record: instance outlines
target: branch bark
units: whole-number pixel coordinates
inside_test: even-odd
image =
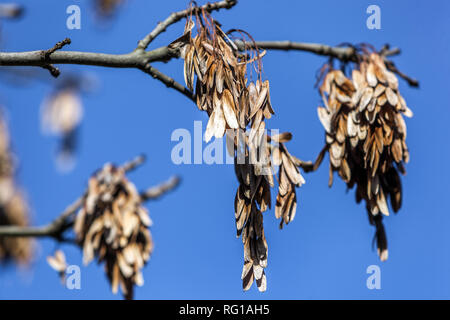
[[[307,43],[287,41],[255,41],[255,43],[247,42],[245,44],[240,40],[234,40],[234,42],[241,51],[245,49],[245,46],[252,48],[257,47],[261,49],[271,50],[292,51],[301,51],[313,53],[317,55],[332,57],[344,61],[352,61],[355,57],[355,49],[349,46],[341,47],[340,46],[334,47],[328,45],[315,43]],[[400,54],[400,50],[398,48],[394,48],[382,53],[386,57]]]

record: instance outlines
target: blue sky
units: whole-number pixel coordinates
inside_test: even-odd
[[[268,290],[261,295],[254,285],[249,292],[242,292],[240,276],[243,260],[242,241],[236,238],[233,203],[237,182],[231,165],[176,165],[171,162],[171,132],[179,127],[193,131],[194,121],[202,121],[206,125],[207,116],[183,96],[137,70],[63,65],[60,71],[95,74],[99,81],[98,89],[82,96],[86,114],[82,124],[77,167],[67,175],[59,173],[52,158],[58,141],[40,133],[39,105],[57,82],[42,70],[40,79],[19,87],[0,81],[0,102],[7,108],[14,148],[20,160],[19,181],[27,191],[33,210],[33,224],[40,225],[50,221],[83,192],[89,175],[107,161],[121,163],[141,153],[148,154],[148,163],[128,176],[141,190],[177,174],[182,176],[182,184],[175,192],[147,205],[154,223],[152,232],[156,247],[151,261],[144,270],[145,286],[136,289],[136,299],[444,299],[450,298],[450,206],[448,201],[450,152],[448,148],[450,47],[450,3],[446,1],[320,1],[240,1],[234,9],[213,14],[226,29],[237,28],[247,30],[256,40],[288,40],[331,44],[368,42],[379,48],[386,43],[400,47],[403,54],[393,59],[401,70],[420,80],[421,89],[411,89],[401,80],[400,89],[415,117],[407,121],[411,159],[404,179],[404,203],[400,212],[385,219],[389,245],[389,261],[381,263],[371,245],[374,229],[369,225],[364,206],[355,204],[353,190],[347,193],[344,183],[337,178],[332,189],[328,189],[328,162],[324,163],[318,172],[305,175],[307,183],[297,191],[299,204],[295,220],[280,232],[273,210],[264,213],[266,235],[269,245]],[[131,51],[142,37],[172,12],[186,7],[187,1],[157,1],[129,0],[108,28],[103,28],[94,22],[90,2],[71,0],[20,1],[28,8],[25,17],[19,22],[2,22],[2,48],[9,51],[24,51],[48,48],[66,37],[73,39],[67,50],[124,53]],[[301,52],[268,52],[263,61],[265,77],[270,80],[272,101],[276,114],[268,123],[269,127],[292,132],[295,138],[288,144],[290,152],[305,160],[314,159],[324,143],[323,130],[315,112],[320,98],[313,86],[317,69],[325,62],[324,58]],[[0,270],[0,299],[121,299],[111,293],[102,268],[94,263],[82,269],[82,290],[68,290],[61,286],[55,273],[46,263],[45,257],[56,248],[52,240],[40,240],[36,261],[29,271],[18,271],[12,268]],[[78,3],[82,13],[82,30],[66,30],[66,7]],[[381,7],[381,30],[368,30],[366,8],[373,3]],[[181,34],[184,26],[182,22],[172,26],[153,43],[152,48],[168,44]],[[381,267],[381,290],[368,290],[366,268],[374,264]],[[154,65],[183,82],[182,60]],[[62,245],[69,263],[81,264],[80,249],[69,245]]]

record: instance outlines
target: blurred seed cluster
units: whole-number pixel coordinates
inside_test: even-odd
[[[64,171],[70,170],[73,166],[78,144],[78,130],[82,120],[84,111],[82,101],[80,95],[80,84],[84,77],[75,77],[71,76],[64,79],[56,86],[52,93],[47,96],[43,101],[41,107],[41,126],[44,133],[60,137],[60,141],[56,157],[60,169]]]
[[[87,264],[95,258],[100,262],[104,263],[106,274],[112,286],[112,290],[115,294],[120,286],[125,299],[132,299],[134,285],[142,286],[144,281],[141,270],[149,260],[153,249],[153,243],[149,229],[152,223],[147,210],[143,207],[141,198],[134,185],[126,178],[124,169],[111,164],[107,164],[90,178],[87,191],[84,197],[83,204],[76,217],[74,229],[78,242],[83,250],[83,263]]]
[[[28,226],[30,221],[29,214],[29,209],[23,192],[17,185],[15,179],[16,165],[16,161],[11,149],[10,137],[7,125],[3,111],[0,111],[0,226]],[[31,262],[33,245],[31,238],[13,237],[0,237],[0,262],[14,262],[21,265],[25,265]]]

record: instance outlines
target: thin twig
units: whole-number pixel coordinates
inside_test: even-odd
[[[246,48],[254,48],[255,46],[260,49],[290,51],[290,50],[297,51],[311,52],[317,55],[326,56],[339,59],[340,61],[347,62],[358,62],[358,54],[354,48],[350,46],[342,47],[332,47],[327,45],[314,43],[305,43],[286,41],[260,41],[244,43],[243,41],[239,40],[234,41],[239,50],[243,51]],[[385,45],[380,52],[389,70],[395,73],[406,81],[412,87],[419,87],[419,82],[403,73],[395,67],[395,64],[387,58],[401,54],[401,50],[397,48],[390,49],[389,45]]]
[[[255,43],[249,42],[244,43],[240,40],[235,40],[234,42],[241,51],[245,50],[246,46],[251,48],[256,46],[260,49],[274,50],[291,51],[301,51],[310,52],[318,55],[334,57],[335,58],[346,61],[350,60],[355,53],[354,49],[349,47],[333,47],[326,45],[322,44],[310,43],[304,43],[288,41],[256,41]]]
[[[131,172],[145,162],[146,158],[145,155],[140,155],[130,161],[127,162],[121,165],[122,169],[126,172]]]
[[[167,27],[179,21],[183,18],[189,16],[195,10],[205,10],[209,12],[216,10],[225,9],[229,9],[236,5],[237,0],[223,0],[213,3],[208,3],[204,5],[199,7],[195,7],[181,11],[172,13],[169,17],[162,22],[159,22],[157,26],[153,31],[146,35],[146,37],[139,41],[137,49],[141,50],[145,50],[149,45],[157,36],[165,31]]]
[[[41,66],[44,67],[42,68],[49,70],[50,74],[54,77],[59,77],[60,73],[59,69],[54,66],[50,63],[48,61],[51,54],[67,45],[71,43],[71,42],[70,38],[65,38],[64,40],[59,42],[55,44],[55,46],[47,50],[45,50],[41,51],[41,58],[45,64]]]
[[[67,45],[71,43],[71,39],[69,38],[65,38],[64,40],[57,43],[51,48],[47,50],[42,51],[42,55],[44,60],[47,60],[51,54],[58,50],[62,49],[65,45]]]
[[[163,32],[169,25],[173,24],[192,13],[192,10],[203,10],[210,11],[233,7],[237,2],[236,0],[224,0],[213,3],[209,3],[203,6],[172,13],[167,19],[160,23],[155,29],[139,42],[137,49],[127,54],[111,54],[69,51],[57,51],[70,42],[68,38],[56,44],[53,48],[46,50],[23,52],[0,52],[0,66],[38,66],[49,70],[52,75],[58,77],[59,71],[53,64],[72,64],[122,68],[137,68],[149,74],[154,78],[162,82],[167,86],[176,90],[195,102],[195,97],[193,93],[170,77],[162,73],[149,64],[153,62],[166,62],[180,55],[175,50],[166,46],[149,51],[144,51],[154,38]],[[257,41],[246,45],[255,45],[259,48],[270,50],[289,50],[310,52],[318,55],[327,56],[339,59],[345,62],[358,60],[354,48],[350,46],[344,47],[340,46],[334,47],[322,44],[285,41]],[[392,49],[385,45],[382,53],[392,71],[407,81],[412,86],[418,86],[417,80],[411,78],[400,72],[386,57],[393,56],[399,54],[400,50],[396,48]],[[236,44],[240,50],[245,50],[245,45],[241,40],[235,40]]]
[[[53,48],[46,50],[23,52],[0,52],[0,66],[38,66],[49,70],[52,75],[58,77],[59,71],[53,64],[69,64],[86,65],[121,68],[137,68],[151,75],[168,86],[175,89],[194,101],[194,94],[170,77],[162,73],[149,64],[155,62],[165,62],[180,56],[178,51],[167,46],[158,48],[150,51],[145,51],[151,42],[169,26],[194,13],[198,10],[204,10],[209,12],[222,9],[229,9],[236,5],[237,0],[223,0],[212,3],[208,3],[199,7],[192,7],[188,9],[172,13],[168,18],[158,24],[156,28],[139,41],[137,47],[133,52],[125,54],[111,54],[87,52],[65,51],[59,51],[64,46],[71,43],[69,38],[57,43]],[[320,55],[337,58],[345,62],[356,60],[355,49],[350,46],[344,47],[340,46],[334,47],[322,44],[285,41],[257,41],[249,45],[255,45],[259,48],[271,50],[290,50],[311,52]],[[383,48],[383,57],[399,54],[399,49],[390,50],[388,45]],[[417,82],[396,70],[397,74],[408,81],[411,85],[415,86]],[[241,51],[246,47],[242,41],[236,40],[236,44]]]
[[[419,86],[419,81],[415,79],[408,76],[399,70],[392,61],[388,61],[386,64],[387,68],[391,71],[395,73],[400,77],[406,81],[409,85],[409,86],[418,88]]]
[[[184,95],[195,103],[196,102],[195,98],[194,93],[190,91],[190,90],[172,78],[166,75],[155,68],[149,64],[148,63],[145,67],[141,68],[142,70],[150,75],[154,78],[159,80],[164,83],[167,87],[172,88],[178,91]]]
[[[42,68],[48,70],[53,77],[57,78],[60,74],[60,70],[58,68],[51,64],[46,64],[42,66]]]

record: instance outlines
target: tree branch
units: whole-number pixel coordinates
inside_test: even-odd
[[[146,37],[139,41],[137,49],[143,50],[147,49],[149,45],[157,36],[165,31],[167,27],[179,21],[183,18],[188,16],[195,11],[199,11],[204,10],[211,12],[215,10],[225,9],[229,9],[237,4],[237,0],[223,0],[218,2],[212,3],[208,3],[204,5],[199,7],[195,7],[185,10],[177,12],[172,13],[167,19],[162,22],[159,22],[156,28],[146,36]]]
[[[178,52],[166,46],[149,51],[136,50],[127,54],[111,54],[87,52],[67,51],[55,51],[45,60],[42,59],[42,50],[25,52],[0,52],[0,66],[33,66],[44,67],[50,64],[62,64],[85,65],[116,68],[136,68],[149,74],[154,78],[162,82],[167,86],[175,89],[190,99],[194,101],[194,97],[193,93],[170,77],[160,72],[149,64],[153,62],[165,62],[178,57]],[[324,44],[293,42],[288,41],[256,41],[255,43],[258,48],[270,50],[297,51],[311,52],[318,55],[334,57],[343,61],[353,61],[355,54],[354,49],[350,47],[332,47]],[[400,54],[400,49],[395,48],[385,52],[384,56],[388,57]],[[409,78],[395,69],[395,71],[399,76],[407,80],[410,85],[415,86],[416,80]],[[240,50],[244,50],[244,43],[239,40],[234,41]],[[246,43],[247,47],[252,47],[252,44]]]
[[[65,38],[64,40],[59,42],[55,44],[55,46],[47,50],[42,51],[42,55],[44,60],[48,59],[52,53],[53,53],[58,50],[62,49],[65,45],[67,45],[71,43],[71,39],[69,38]]]
[[[141,192],[140,196],[142,201],[154,200],[159,198],[163,195],[170,191],[175,189],[180,183],[181,179],[177,176],[173,176],[168,180],[154,187],[149,188],[145,191]]]
[[[0,236],[21,237],[52,237],[57,239],[61,239],[62,234],[67,228],[68,223],[69,225],[69,220],[72,215],[75,214],[78,209],[82,204],[83,197],[80,197],[67,208],[63,213],[50,223],[44,226],[36,227],[8,226],[0,226]]]
[[[410,77],[399,70],[392,61],[388,61],[386,64],[387,68],[392,72],[396,73],[397,75],[403,79],[412,87],[419,87],[419,81],[415,79]]]
[[[73,222],[72,218],[76,213],[83,203],[84,195],[83,195],[66,208],[59,216],[47,225],[35,227],[9,226],[0,226],[0,237],[51,237],[62,241],[62,236],[65,231],[72,226]],[[180,181],[179,177],[172,177],[171,179],[157,186],[148,189],[142,192],[141,195],[142,201],[152,200],[158,198],[169,191],[177,187]],[[121,166],[127,173],[135,169],[145,161],[145,156],[139,156],[134,159],[125,163]]]
[[[239,40],[232,41],[237,45],[238,49],[242,51],[245,50],[245,47],[250,48],[258,47],[260,49],[290,51],[299,51],[310,52],[318,55],[332,57],[344,61],[352,61],[355,57],[355,49],[349,46],[341,47],[340,46],[334,47],[328,45],[315,43],[306,43],[287,41],[264,41],[246,42],[244,45],[244,41]],[[384,57],[397,55],[401,52],[398,48],[394,48],[383,53]]]
[[[237,2],[236,0],[223,0],[213,3],[208,3],[200,7],[195,7],[173,13],[165,20],[159,23],[155,29],[139,42],[137,47],[133,52],[125,54],[113,54],[70,51],[59,51],[64,45],[70,43],[70,38],[56,44],[52,49],[26,52],[0,52],[0,66],[34,66],[46,68],[56,77],[60,71],[52,65],[56,64],[63,64],[86,65],[117,68],[136,68],[148,74],[162,82],[167,86],[176,90],[195,102],[195,98],[192,92],[172,78],[162,73],[149,64],[153,62],[166,62],[179,56],[179,52],[166,46],[149,51],[145,51],[149,44],[169,26],[179,21],[190,14],[195,10],[204,10],[209,11],[232,8]],[[353,47],[349,46],[341,46],[333,47],[324,44],[283,41],[257,41],[253,43],[236,40],[236,46],[243,51],[247,47],[257,46],[258,48],[270,50],[288,50],[309,52],[319,55],[333,57],[345,62],[356,60],[357,56]],[[391,70],[407,81],[412,86],[418,86],[418,82],[402,73],[395,67],[393,63],[387,60]],[[383,50],[383,56],[387,57],[396,55],[400,53],[399,49],[389,49],[388,45]]]
[[[69,51],[57,51],[52,53],[45,62],[42,59],[42,50],[37,51],[19,52],[0,52],[0,66],[37,66],[42,67],[45,63],[58,64],[64,64],[85,65],[118,68],[141,68],[145,67],[147,63],[158,62],[166,62],[174,58],[178,57],[178,53],[166,46],[149,51],[136,51],[126,54],[111,54],[87,52]],[[354,54],[354,49],[350,47],[332,47],[324,44],[308,43],[285,41],[256,41],[255,43],[258,48],[270,50],[298,51],[310,52],[318,55],[334,57],[343,60],[349,60]],[[392,56],[400,54],[400,50],[395,48],[390,50],[383,55],[387,56]],[[244,50],[244,43],[236,39],[235,43],[240,50]],[[247,47],[252,47],[252,43],[246,43]]]
[[[50,55],[56,51],[61,49],[62,48],[66,45],[70,44],[71,42],[70,38],[65,38],[64,40],[59,42],[55,44],[55,46],[47,50],[45,50],[41,51],[41,58],[45,63],[42,67],[45,69],[49,70],[50,73],[53,77],[57,78],[60,74],[60,73],[59,69],[55,67],[50,63],[48,62]]]
[[[151,51],[145,52],[134,51],[127,54],[111,54],[87,52],[67,51],[57,51],[52,53],[45,62],[42,58],[42,50],[23,52],[0,52],[0,66],[34,66],[43,67],[46,63],[57,64],[64,64],[85,65],[120,68],[138,68],[148,62],[160,61],[165,62],[174,57],[174,52],[167,47],[162,47]]]

